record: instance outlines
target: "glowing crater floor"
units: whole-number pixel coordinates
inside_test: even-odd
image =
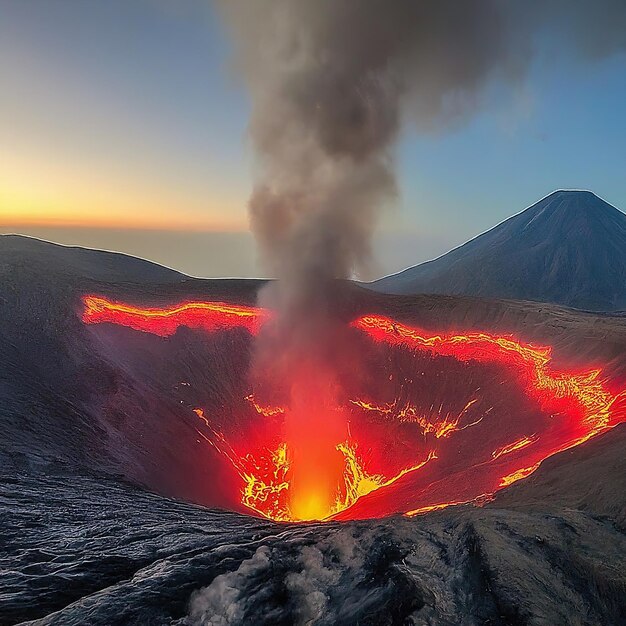
[[[612,383],[598,366],[569,369],[552,365],[552,348],[529,344],[510,336],[483,331],[435,333],[383,316],[370,314],[354,318],[343,330],[351,342],[349,351],[358,353],[358,375],[346,372],[331,409],[321,393],[308,391],[310,417],[285,404],[292,396],[272,380],[269,389],[259,395],[249,387],[247,364],[234,365],[234,348],[229,341],[205,359],[222,363],[214,378],[232,386],[232,378],[239,380],[239,403],[245,398],[244,408],[231,400],[216,406],[215,397],[207,398],[214,408],[188,406],[188,417],[195,413],[198,442],[205,445],[207,457],[223,464],[237,478],[231,488],[247,511],[278,521],[380,517],[398,512],[413,515],[441,509],[451,504],[488,502],[495,492],[531,475],[546,458],[582,443],[626,420],[626,391]],[[101,339],[117,327],[147,336],[152,345],[174,342],[181,330],[193,333],[196,344],[203,345],[204,338],[242,332],[247,341],[271,328],[271,314],[263,309],[216,301],[184,301],[161,307],[145,307],[91,295],[83,297],[82,321],[89,327],[98,326]],[[299,422],[311,418],[312,428],[300,443],[285,436],[287,419]],[[302,471],[303,445],[316,453],[308,472]],[[321,474],[330,474],[328,494],[320,493]],[[333,421],[332,436],[323,438],[324,423]],[[123,356],[130,348],[118,344],[112,352]],[[209,503],[233,508],[213,496]],[[166,357],[175,369],[174,351],[169,351]],[[232,429],[233,414],[244,420]],[[188,388],[192,384],[183,380],[176,388]],[[346,424],[345,432],[334,426]]]

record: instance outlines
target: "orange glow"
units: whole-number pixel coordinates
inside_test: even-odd
[[[44,155],[40,153],[23,154],[0,146],[0,159],[3,177],[0,181],[0,223],[4,227],[67,227],[189,231],[246,232],[247,226],[244,208],[245,198],[237,191],[213,186],[211,193],[212,201],[207,201],[207,193],[160,183],[153,178],[141,180],[137,175],[129,176],[128,171],[120,170],[105,172],[98,166],[87,166],[83,163],[71,162],[55,153]]]
[[[265,449],[256,454],[245,454],[237,453],[223,435],[211,426],[202,409],[196,408],[195,412],[209,430],[209,437],[196,430],[206,441],[230,462],[242,480],[241,501],[248,508],[269,519],[284,521],[325,520],[349,508],[360,498],[394,483],[404,476],[420,469],[430,461],[437,458],[435,452],[430,452],[426,458],[412,467],[406,468],[391,478],[368,473],[358,453],[356,444],[345,442],[336,445],[336,451],[341,461],[341,480],[332,503],[326,502],[323,491],[316,487],[315,483],[299,490],[294,498],[291,492],[298,487],[294,482],[291,450],[285,442],[279,444],[275,450]]]
[[[419,426],[425,435],[431,433],[438,439],[447,437],[455,432],[467,429],[480,423],[483,417],[459,427],[460,420],[466,413],[468,409],[476,403],[475,399],[470,400],[456,417],[452,417],[448,412],[442,419],[438,412],[434,412],[429,416],[420,414],[416,408],[407,404],[400,406],[395,403],[380,405],[356,399],[349,402],[365,411],[391,416],[396,420],[405,423],[413,423]]]
[[[600,377],[601,370],[597,369],[574,373],[551,371],[548,366],[551,360],[551,348],[520,344],[511,338],[494,336],[486,333],[471,333],[463,335],[442,335],[426,336],[421,330],[405,326],[384,317],[365,316],[352,323],[356,327],[365,332],[376,341],[382,342],[415,350],[424,350],[440,355],[452,356],[462,361],[495,362],[516,368],[527,380],[527,392],[540,397],[570,398],[584,409],[584,417],[577,426],[578,435],[558,450],[552,451],[550,455],[581,443],[625,419],[624,412],[611,412],[617,400],[609,391]]]
[[[437,458],[435,451],[430,451],[425,459],[414,465],[405,469],[388,479],[381,475],[369,475],[364,468],[361,460],[356,453],[356,446],[350,447],[348,443],[337,446],[345,456],[347,466],[346,479],[346,494],[344,499],[338,503],[333,512],[335,514],[348,509],[360,498],[379,489],[387,487],[393,484],[403,477],[420,469],[430,461]]]
[[[206,233],[247,233],[244,223],[215,220],[195,220],[191,218],[186,219],[182,218],[175,221],[165,216],[160,219],[150,216],[143,217],[139,215],[127,214],[112,214],[94,215],[85,220],[84,211],[77,211],[76,214],[68,212],[64,213],[56,209],[52,211],[22,210],[9,212],[0,208],[0,222],[4,231],[25,234],[29,234],[21,231],[44,229],[90,229],[144,231],[152,231]],[[0,194],[0,201],[4,200]],[[11,202],[12,207],[17,205]]]
[[[540,462],[532,466],[523,468],[522,468],[502,478],[499,484],[500,487],[506,487],[519,480],[525,479],[538,469]]]
[[[405,515],[410,517],[425,514],[431,512],[441,510],[453,506],[465,505],[472,504],[476,506],[481,506],[493,500],[492,494],[482,494],[470,500],[441,503],[425,506],[406,512]]]
[[[172,307],[156,308],[136,307],[122,303],[114,302],[102,297],[86,296],[83,300],[85,308],[82,317],[84,323],[93,324],[106,322],[125,326],[139,331],[151,333],[164,337],[174,334],[180,326],[204,330],[208,332],[240,326],[254,333],[258,330],[259,323],[267,318],[266,314],[252,307],[216,302],[187,302]]]
[[[534,436],[521,438],[509,444],[499,448],[495,450],[492,454],[494,460],[505,454],[507,454],[520,449],[535,442],[538,439]]]
[[[245,399],[253,406],[257,413],[266,417],[271,417],[284,414],[284,410],[282,407],[272,406],[263,405],[257,401],[254,394],[249,394]]]
[[[240,498],[242,505],[262,516],[281,521],[360,517],[400,512],[413,516],[453,505],[485,502],[498,490],[531,475],[546,458],[580,444],[626,420],[626,390],[614,391],[599,368],[571,371],[553,367],[551,347],[534,346],[509,337],[482,332],[435,334],[381,316],[365,315],[350,324],[359,337],[383,348],[410,355],[493,367],[522,392],[534,422],[506,423],[508,412],[498,414],[500,398],[483,395],[479,387],[452,410],[439,401],[420,407],[404,393],[387,403],[365,397],[355,397],[339,402],[325,391],[330,384],[318,370],[297,378],[309,385],[299,407],[259,401],[252,390],[245,397],[251,414],[272,429],[266,446],[252,446],[244,435],[225,435],[217,420],[206,417],[202,409],[194,409],[201,422],[196,432],[234,469],[241,483]],[[181,325],[211,333],[241,326],[256,335],[271,314],[256,308],[217,302],[187,302],[173,306],[148,308],[113,302],[99,296],[85,296],[83,318],[86,324],[113,323],[162,337],[172,336]],[[408,463],[397,463],[392,452],[397,426],[412,434],[414,449]],[[390,434],[385,442],[378,439],[388,425]],[[373,436],[369,423],[384,425]],[[367,419],[355,437],[353,429]]]

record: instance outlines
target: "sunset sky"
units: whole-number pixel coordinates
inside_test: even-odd
[[[119,250],[158,261],[194,275],[260,275],[252,239],[247,230],[246,200],[251,188],[254,163],[246,136],[249,101],[229,67],[229,41],[208,0],[0,0],[0,232],[19,232],[65,243]],[[623,120],[626,97],[626,55],[613,56],[595,63],[580,63],[547,32],[536,43],[538,51],[525,84],[512,91],[492,84],[483,111],[465,126],[425,137],[407,131],[397,149],[400,196],[396,208],[385,215],[377,243],[380,274],[439,255],[527,206],[556,188],[587,188],[623,210],[626,206],[626,125]]]

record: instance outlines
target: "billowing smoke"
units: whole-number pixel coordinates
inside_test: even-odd
[[[258,177],[250,203],[251,224],[269,271],[283,282],[278,295],[280,305],[287,309],[311,306],[311,299],[328,280],[348,277],[367,267],[371,235],[379,210],[393,197],[395,189],[391,149],[401,126],[403,105],[407,104],[419,126],[432,128],[463,116],[475,106],[480,87],[496,72],[514,76],[520,71],[516,59],[511,56],[508,26],[496,0],[441,0],[435,3],[416,0],[271,0],[257,3],[246,0],[224,0],[222,5],[235,34],[239,63],[252,97],[251,137],[258,159]]]
[[[332,405],[335,386],[349,365],[343,362],[344,326],[337,323],[330,294],[335,280],[360,275],[368,266],[372,233],[380,211],[394,199],[393,147],[403,123],[412,122],[420,131],[438,131],[462,121],[482,105],[486,86],[494,79],[510,82],[521,80],[542,27],[567,36],[585,56],[600,56],[624,46],[626,3],[621,0],[529,0],[517,2],[502,0],[223,0],[219,4],[234,34],[237,63],[252,96],[250,132],[257,160],[257,178],[249,205],[251,225],[268,271],[279,280],[261,293],[262,303],[276,311],[276,334],[259,342],[256,369],[290,386],[293,403],[312,409],[313,403]],[[313,410],[314,424],[301,436],[310,437],[311,428],[320,429],[321,416]]]
[[[366,266],[369,255],[369,239],[379,211],[395,192],[391,150],[404,117],[413,121],[421,130],[438,130],[465,118],[480,106],[484,87],[492,78],[521,79],[536,44],[536,36],[543,29],[588,58],[598,57],[626,48],[626,4],[621,0],[526,0],[518,3],[511,0],[393,0],[220,0],[220,5],[234,33],[238,66],[244,76],[252,98],[251,136],[258,159],[258,177],[250,203],[251,223],[269,271],[284,281],[280,296],[285,307],[307,302],[321,281],[350,276]]]
[[[381,531],[355,531],[348,527],[318,537],[314,545],[303,545],[298,537],[292,537],[287,550],[271,545],[260,545],[251,557],[243,561],[236,570],[217,576],[208,586],[193,592],[189,605],[189,614],[184,623],[190,626],[227,626],[231,624],[266,623],[288,623],[300,626],[313,624],[326,625],[334,624],[383,623],[383,615],[387,616],[389,599],[397,594],[400,587],[417,587],[406,583],[396,569],[396,564],[408,551],[404,545],[408,536],[401,530],[394,530],[401,539],[381,539]],[[350,602],[335,601],[338,591],[350,598]],[[380,581],[380,587],[372,591],[372,580]],[[397,604],[404,604],[402,598]]]

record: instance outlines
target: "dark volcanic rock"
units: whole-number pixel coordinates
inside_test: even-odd
[[[527,479],[516,483],[507,489],[499,492],[492,506],[511,508],[522,508],[526,510],[558,511],[565,508],[592,512],[615,520],[619,526],[626,529],[626,434],[626,424],[620,424],[611,431],[595,438],[580,447],[571,449],[544,461],[538,471]]]
[[[283,526],[248,517],[173,502],[94,475],[78,477],[58,473],[44,476],[3,475],[0,490],[0,623],[8,625],[30,620],[41,626],[243,625],[266,626],[298,624],[396,626],[409,624],[438,626],[531,625],[622,625],[626,617],[626,537],[608,520],[577,511],[563,511],[559,515],[499,509],[460,508],[418,518],[389,518],[377,521]]]
[[[441,257],[372,283],[370,287],[383,292],[401,294],[421,293],[482,296],[554,303],[585,310],[612,311],[626,310],[626,215],[588,191],[556,191],[525,210]]]
[[[0,237],[0,569],[0,624],[115,625],[337,624],[342,625],[601,625],[626,623],[626,553],[625,522],[626,464],[624,426],[546,461],[532,477],[504,491],[487,508],[458,507],[421,517],[303,525],[279,525],[251,517],[194,506],[162,496],[207,503],[228,485],[196,436],[193,406],[232,401],[240,396],[236,370],[246,362],[248,343],[239,331],[210,338],[183,328],[165,342],[113,325],[86,327],[80,320],[81,296],[89,292],[152,306],[194,298],[253,303],[259,281],[199,281],[123,255],[65,248],[19,237]],[[347,319],[371,310],[431,329],[489,329],[553,345],[557,361],[601,363],[616,381],[626,374],[626,317],[578,312],[558,306],[446,296],[388,296],[345,284],[338,286],[336,311]]]

